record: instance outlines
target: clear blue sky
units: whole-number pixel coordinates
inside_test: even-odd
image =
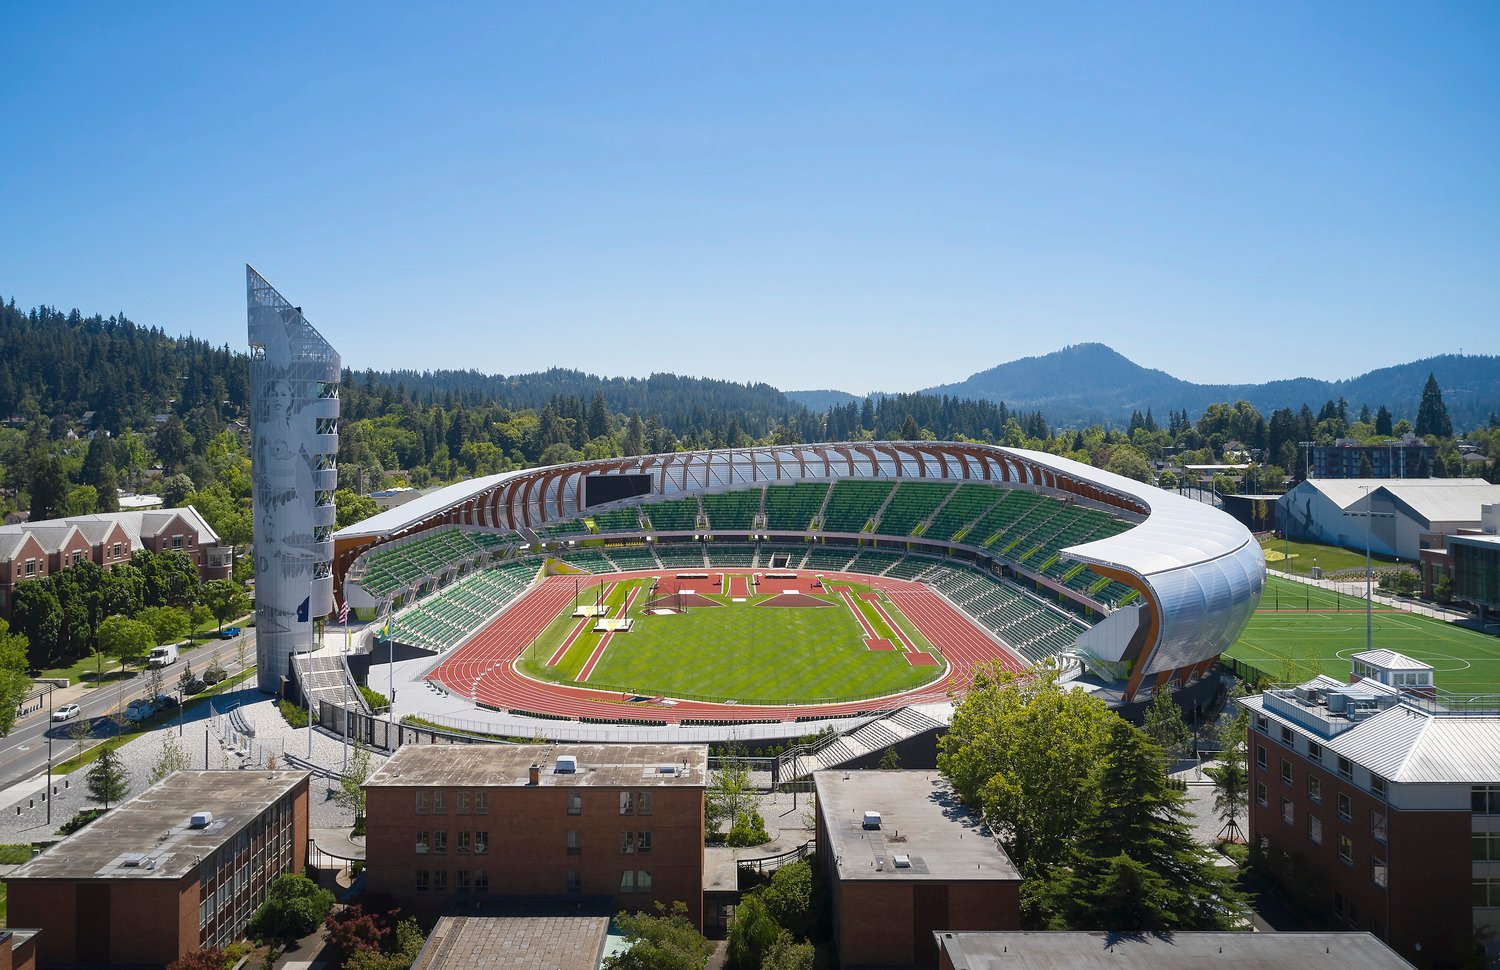
[[[1083,340],[1104,340],[1140,362],[1197,381],[1247,381],[1299,375],[1334,378],[1432,353],[1500,350],[1500,4],[1359,4],[804,4],[5,4],[0,7],[0,218],[0,297],[108,313],[244,347],[243,262],[251,262],[307,313],[353,367],[471,367],[508,374],[564,364],[611,375],[672,371],[795,387],[910,390]]]

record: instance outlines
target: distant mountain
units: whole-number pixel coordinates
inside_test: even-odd
[[[1485,421],[1492,411],[1500,411],[1500,357],[1479,355],[1442,355],[1380,369],[1346,380],[1334,381],[1300,378],[1257,384],[1197,384],[1137,364],[1104,344],[1086,343],[1067,347],[1054,353],[1012,361],[975,374],[964,381],[925,389],[922,393],[1003,401],[1013,410],[1041,410],[1051,424],[1069,426],[1098,422],[1118,424],[1128,419],[1132,410],[1151,411],[1163,423],[1168,411],[1185,409],[1196,417],[1209,403],[1247,400],[1267,415],[1277,408],[1299,408],[1304,402],[1316,410],[1326,401],[1344,397],[1353,413],[1366,403],[1373,409],[1384,403],[1396,417],[1414,419],[1427,374],[1435,374],[1456,427],[1469,428]]]
[[[846,405],[851,402],[858,402],[863,400],[860,396],[843,391],[824,390],[783,391],[787,399],[814,412],[825,412],[833,407]]]

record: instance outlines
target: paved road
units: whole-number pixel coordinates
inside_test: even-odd
[[[42,709],[19,720],[9,736],[0,739],[0,788],[4,788],[44,771],[48,760],[49,736],[51,740],[51,756],[54,763],[64,760],[79,750],[80,744],[71,739],[70,733],[81,720],[90,724],[91,738],[111,737],[118,730],[108,715],[147,693],[147,677],[137,676],[94,688],[57,689],[51,703],[44,703]],[[235,639],[210,642],[183,655],[199,675],[215,660],[232,675],[255,663],[255,631],[247,630]],[[78,719],[55,723],[50,720],[51,707],[75,699],[82,709]],[[180,660],[163,671],[164,693],[173,694],[184,661]],[[244,645],[245,665],[238,662],[241,641]]]

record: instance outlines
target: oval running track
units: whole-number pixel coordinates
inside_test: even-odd
[[[704,720],[719,721],[788,721],[803,717],[839,717],[946,698],[965,691],[976,668],[997,662],[1005,669],[1020,673],[1027,665],[933,590],[914,581],[849,573],[822,572],[825,579],[867,583],[878,578],[880,588],[947,660],[947,670],[936,680],[907,692],[856,701],[811,705],[733,705],[684,700],[671,705],[625,703],[619,693],[534,680],[519,673],[515,663],[572,599],[576,589],[569,576],[553,576],[534,587],[428,673],[426,679],[457,695],[488,707],[571,719],[594,718],[621,722]],[[667,582],[669,576],[658,570],[600,574],[611,581],[656,576]],[[814,574],[803,570],[798,579],[811,579]]]

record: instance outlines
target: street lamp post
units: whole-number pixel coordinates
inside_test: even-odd
[[[50,826],[52,819],[52,787],[53,729],[55,710],[54,696],[55,692],[55,685],[49,687],[48,696],[49,718],[47,732],[48,753],[47,758],[47,780],[45,793],[46,799],[47,824]]]
[[[1373,498],[1372,486],[1361,486],[1365,493],[1365,511],[1344,512],[1346,516],[1366,519],[1366,555],[1365,572],[1366,588],[1365,592],[1367,621],[1367,638],[1366,651],[1372,650],[1373,640],[1372,549],[1373,520],[1377,518],[1395,518],[1395,512],[1374,512],[1372,508]]]

